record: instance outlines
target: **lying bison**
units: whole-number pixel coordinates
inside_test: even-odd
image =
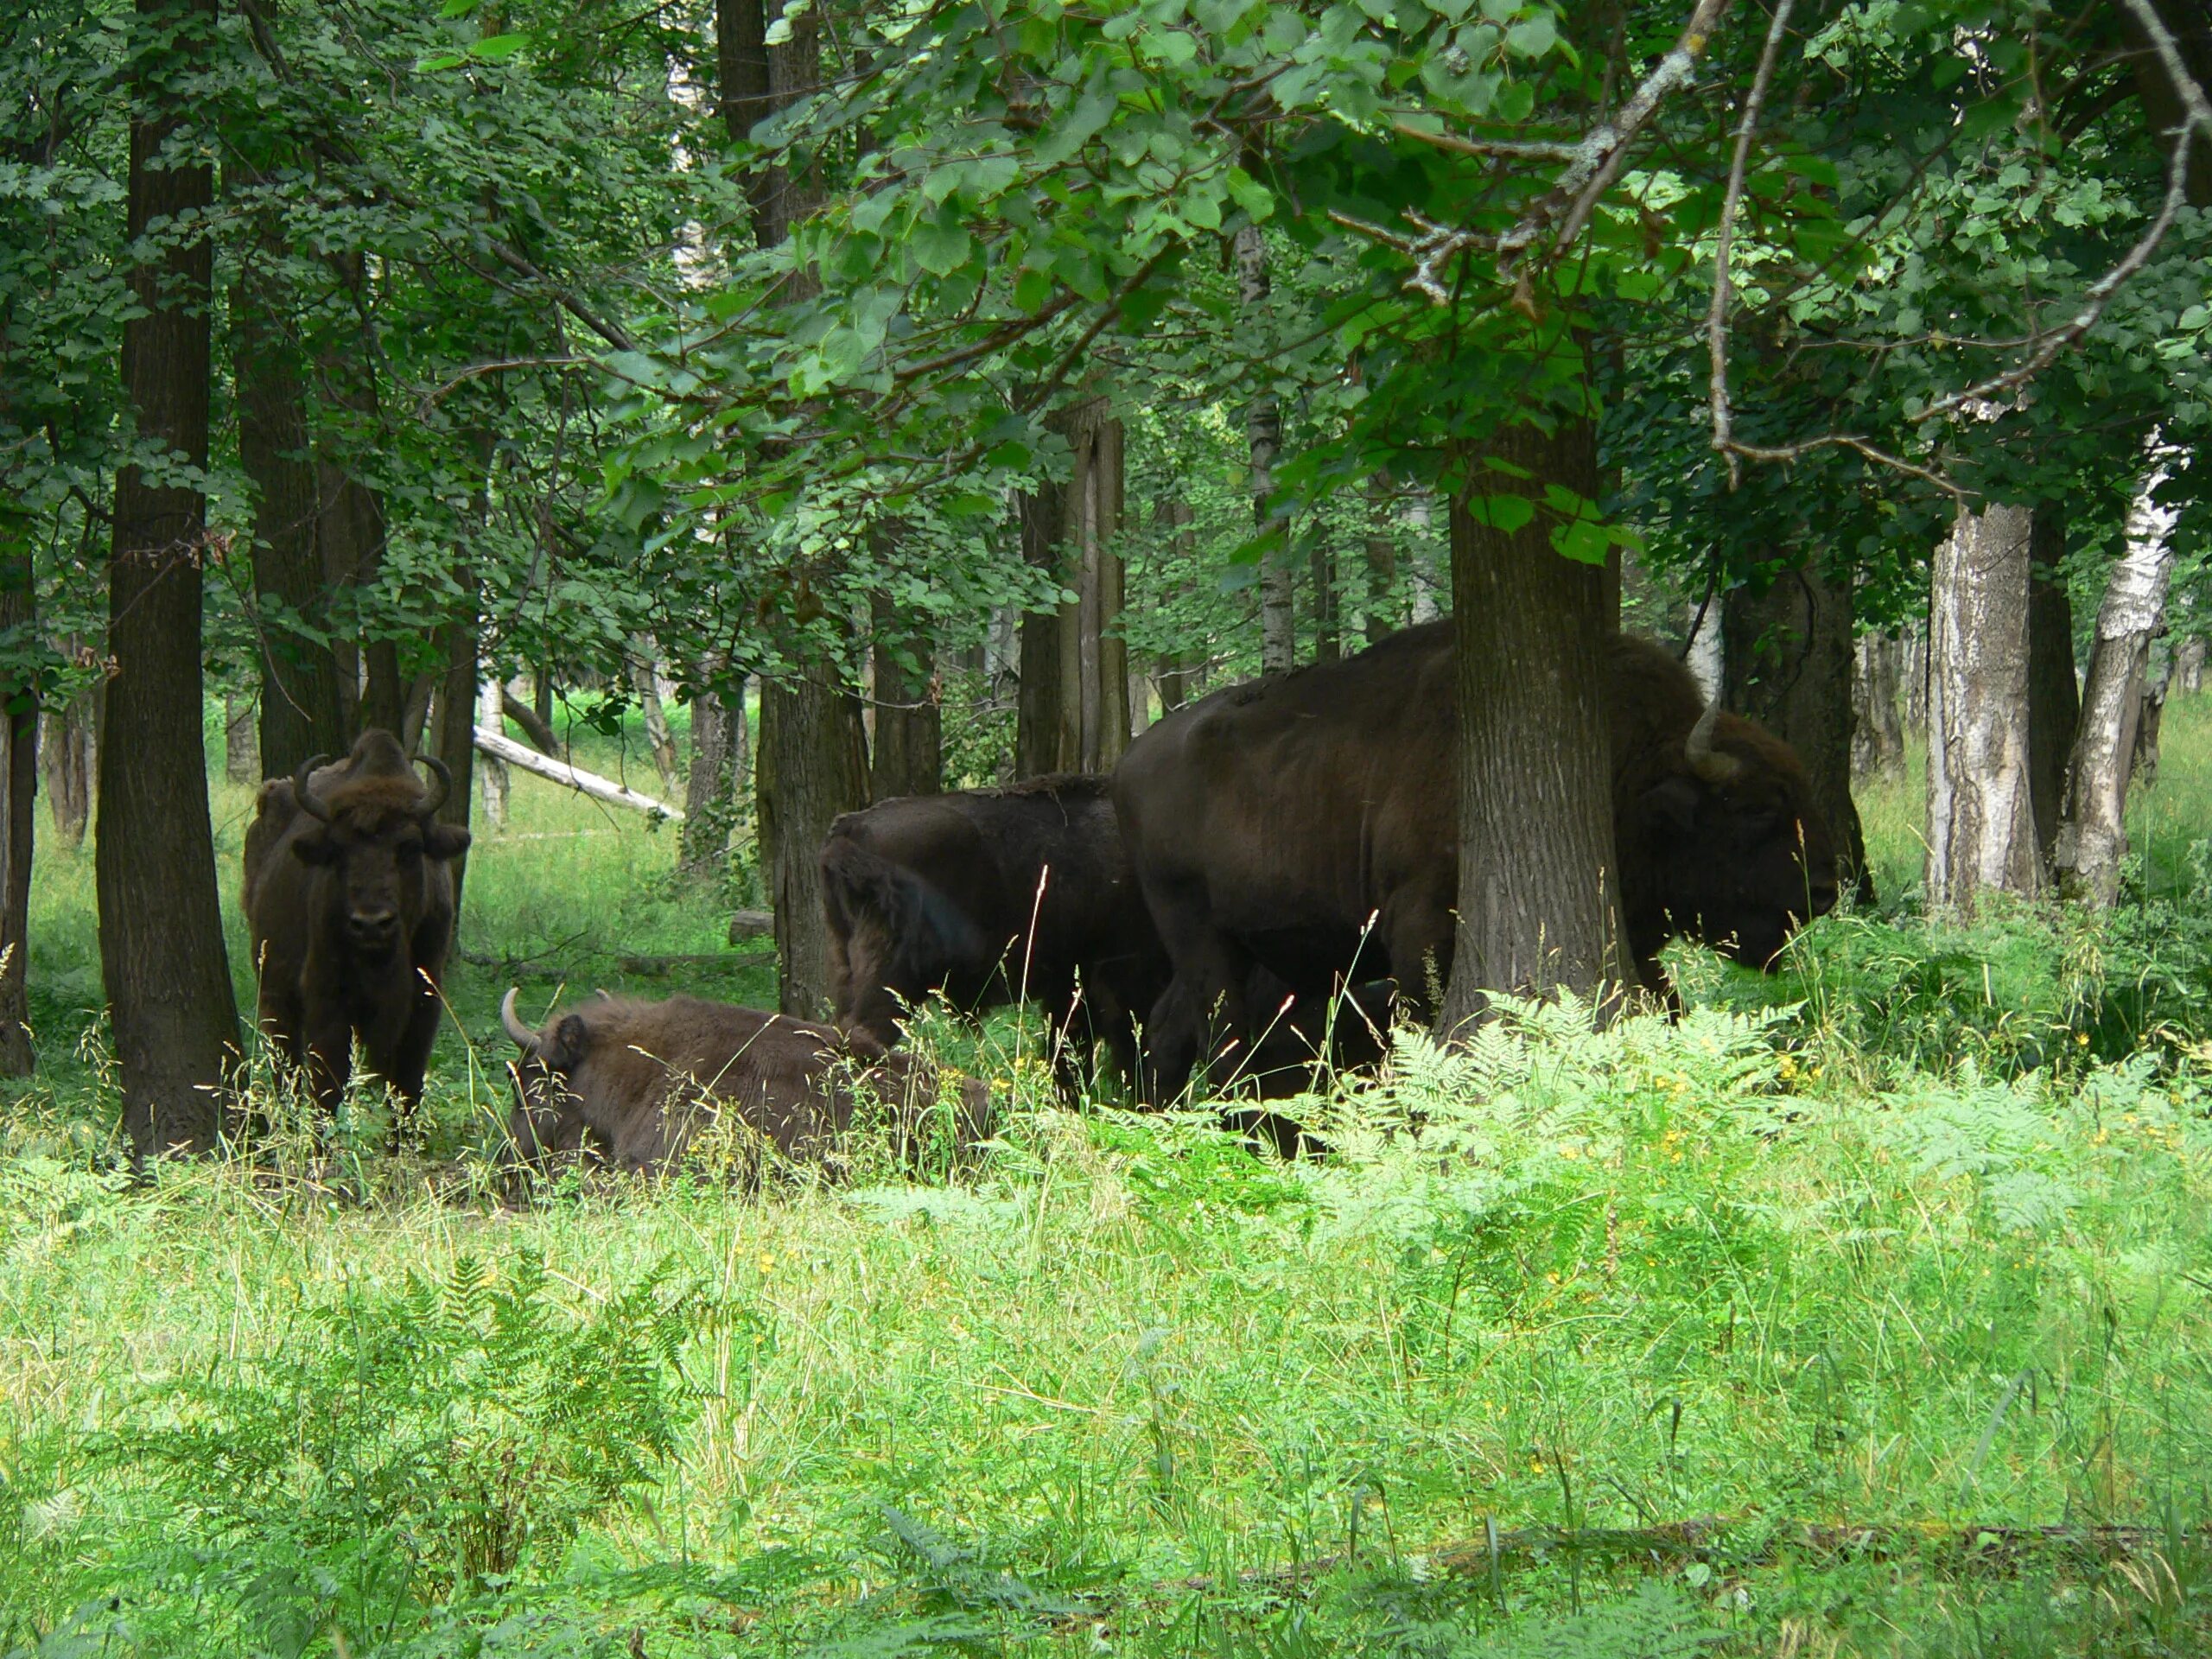
[[[1418,1007],[1449,972],[1457,898],[1457,713],[1450,620],[1406,630],[1357,657],[1217,693],[1155,725],[1133,743],[1113,778],[1112,792],[1135,869],[1177,975],[1148,1023],[1160,1087],[1177,1088],[1196,1062],[1205,1010],[1218,1009],[1228,1031],[1247,1034],[1262,1017],[1244,993],[1256,963],[1308,995],[1325,995],[1332,982],[1391,976]],[[1755,966],[1769,966],[1797,925],[1831,908],[1837,896],[1832,843],[1793,752],[1751,722],[1707,707],[1687,670],[1654,643],[1621,636],[1608,654],[1616,847],[1628,945],[1645,987],[1672,997],[1656,954],[1669,937],[1687,934]]]
[[[832,1028],[760,1011],[682,996],[658,1002],[605,996],[555,1014],[538,1032],[519,1021],[512,989],[501,1003],[501,1024],[523,1053],[516,1066],[517,1103],[510,1116],[510,1158],[543,1170],[556,1153],[579,1151],[625,1171],[653,1173],[671,1164],[723,1110],[734,1109],[746,1127],[788,1158],[818,1160],[853,1126],[863,1092],[884,1111],[897,1150],[909,1157],[928,1141],[939,1109],[940,1072],[909,1055],[885,1053],[870,1041],[852,1045]],[[984,1084],[966,1078],[957,1083],[948,1139],[970,1147],[988,1135],[991,1103]]]
[[[893,799],[836,818],[820,855],[826,922],[830,934],[836,1022],[894,1045],[905,1011],[938,992],[967,1013],[1026,998],[1035,1001],[1052,1020],[1065,1083],[1072,1080],[1072,1058],[1103,1039],[1127,1075],[1134,1073],[1136,1027],[1167,984],[1168,963],[1131,875],[1104,778],[1058,774],[1002,788]]]
[[[426,788],[393,735],[374,728],[363,734],[343,763],[306,762],[291,779],[265,781],[245,842],[243,902],[259,982],[258,1020],[266,1037],[293,1065],[305,1067],[319,1104],[332,1109],[349,1080],[352,1039],[358,1034],[370,1066],[412,1106],[419,1098],[440,1013],[439,986],[454,933],[454,886],[448,861],[469,846],[469,831],[434,817],[451,785],[447,768],[435,760],[424,761],[436,782]]]

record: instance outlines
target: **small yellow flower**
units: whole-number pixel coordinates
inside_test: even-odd
[[[766,1276],[772,1273],[775,1266],[775,1259],[772,1253],[762,1252],[758,1260],[758,1269],[761,1275]]]
[[[2085,1032],[2076,1032],[2075,1036],[2076,1045],[2084,1047],[2088,1046],[2090,1041],[2089,1034]]]

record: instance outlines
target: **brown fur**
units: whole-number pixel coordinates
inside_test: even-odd
[[[1257,964],[1308,995],[1326,995],[1333,982],[1393,976],[1418,1007],[1449,973],[1457,894],[1456,690],[1450,620],[1406,630],[1353,658],[1223,691],[1161,721],[1135,741],[1113,778],[1113,794],[1132,862],[1176,974],[1147,1023],[1161,1089],[1176,1089],[1196,1061],[1205,1011],[1220,1007],[1228,1031],[1249,1033],[1260,1014],[1245,994]],[[1683,744],[1703,705],[1688,671],[1651,642],[1621,637],[1609,656],[1616,842],[1629,946],[1646,987],[1671,996],[1656,955],[1669,937],[1686,933],[1760,966],[1769,963],[1798,920],[1834,902],[1833,848],[1793,753],[1749,721],[1723,715],[1714,743],[1745,766],[1728,785],[1706,783],[1688,768]]]
[[[346,760],[317,769],[309,785],[333,820],[327,825],[299,807],[290,779],[265,781],[245,841],[242,899],[259,981],[258,1020],[269,1041],[293,1065],[305,1067],[320,1104],[330,1110],[349,1080],[352,1040],[358,1035],[371,1066],[411,1105],[418,1100],[440,1012],[437,991],[452,941],[455,903],[449,860],[469,844],[467,830],[438,823],[423,809],[429,794],[391,734],[375,729],[362,734]],[[354,927],[356,918],[390,914],[390,938],[367,939]]]
[[[864,1039],[854,1043],[831,1027],[756,1010],[680,995],[661,1002],[603,996],[555,1014],[536,1035],[536,1050],[515,1063],[517,1100],[510,1118],[511,1158],[543,1170],[560,1151],[582,1147],[594,1159],[633,1173],[656,1173],[678,1158],[719,1111],[735,1110],[746,1126],[787,1158],[818,1160],[852,1127],[861,1092],[881,1106],[903,1152],[916,1151],[938,1100],[940,1073],[906,1054],[889,1054]],[[989,1133],[990,1102],[985,1084],[966,1078],[957,1084],[957,1141],[971,1147]]]

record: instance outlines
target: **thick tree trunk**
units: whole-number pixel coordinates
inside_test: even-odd
[[[1273,508],[1274,472],[1281,456],[1281,432],[1280,404],[1273,391],[1263,384],[1247,410],[1246,428],[1249,462],[1249,488],[1260,550],[1261,664],[1262,674],[1287,671],[1297,664],[1294,572],[1290,564],[1287,519]],[[1264,231],[1252,223],[1235,232],[1234,249],[1239,286],[1240,315],[1244,330],[1255,338],[1268,333],[1271,283]]]
[[[479,712],[479,638],[473,600],[465,613],[455,617],[442,629],[444,668],[435,696],[435,753],[451,773],[450,786],[437,814],[439,821],[465,829],[471,825],[474,798],[474,728]],[[466,874],[467,850],[451,861],[456,916],[460,914]]]
[[[2145,679],[2152,643],[2162,625],[2173,558],[2173,511],[2157,503],[2152,494],[2165,474],[2162,455],[2138,490],[2127,515],[2126,550],[2113,565],[2097,620],[2053,862],[2063,893],[2099,906],[2110,906],[2117,898],[2128,843],[2124,823],[2126,793],[2144,710]]]
[[[1390,518],[1393,492],[1388,478],[1378,474],[1370,484],[1368,532],[1363,543],[1367,591],[1363,620],[1366,644],[1376,645],[1395,630],[1397,624],[1395,544]]]
[[[875,799],[942,792],[943,784],[941,692],[926,640],[904,634],[894,606],[880,593],[871,598],[875,708],[875,740],[870,760],[871,786]],[[911,669],[899,659],[901,648],[916,661]]]
[[[839,681],[833,667],[822,663],[783,684],[763,681],[757,804],[763,869],[768,881],[781,977],[779,1004],[785,1014],[809,1019],[823,1018],[833,992],[823,915],[817,858],[833,818],[868,804],[868,775],[857,702]]]
[[[96,869],[103,975],[123,1088],[124,1125],[138,1155],[215,1146],[225,1068],[238,1054],[238,1023],[218,900],[202,732],[201,561],[206,501],[190,485],[155,481],[130,465],[119,470],[114,495],[108,650],[112,664],[101,744]],[[203,229],[129,273],[139,315],[123,325],[124,391],[139,437],[203,470],[208,463],[212,248]],[[213,73],[216,0],[137,0],[138,22],[149,36],[146,79],[133,88],[128,219],[131,244],[205,216],[212,202],[212,178],[206,164],[158,164],[180,125],[174,90]]]
[[[678,874],[690,881],[717,881],[726,874],[736,795],[732,765],[733,734],[742,733],[742,714],[716,692],[702,690],[691,702],[690,753],[684,798],[685,821],[680,835]]]
[[[1871,632],[1859,636],[1855,647],[1853,765],[1855,775],[1869,779],[1901,777],[1904,766],[1904,734],[1898,704],[1901,645],[1895,633]]]
[[[499,706],[493,719],[487,723],[497,728],[501,716],[515,724],[535,748],[551,758],[561,758],[561,744],[548,721],[532,706],[521,702],[503,688],[499,688]]]
[[[404,683],[400,724],[395,730],[403,748],[410,754],[419,752],[434,694],[442,676],[442,672],[423,674]]]
[[[1488,991],[1589,994],[1627,980],[1614,861],[1609,723],[1604,689],[1606,645],[1618,620],[1607,613],[1605,569],[1565,559],[1552,549],[1542,512],[1511,533],[1478,521],[1461,499],[1453,503],[1450,522],[1459,709],[1459,912],[1454,960],[1439,1029],[1451,1034],[1483,1013]],[[1546,483],[1560,484],[1589,499],[1599,493],[1594,426],[1586,421],[1563,421],[1549,436],[1530,423],[1508,428],[1462,456],[1475,494],[1522,493],[1541,503]],[[1493,456],[1516,467],[1518,476],[1483,468],[1482,458]],[[1392,964],[1402,980],[1409,965]]]
[[[249,266],[232,289],[231,315],[239,462],[253,489],[251,557],[262,686],[259,702],[259,757],[268,776],[289,776],[312,756],[343,754],[350,746],[350,727],[341,702],[340,664],[326,634],[329,622],[322,552],[319,542],[317,479],[308,452],[302,365],[278,320],[283,291],[270,267],[285,251],[274,229],[264,229]],[[250,168],[236,170],[246,183],[256,181]]]
[[[2080,716],[2080,692],[2075,675],[2071,606],[2063,567],[2066,533],[2063,508],[2047,501],[2033,508],[2031,530],[2029,611],[2029,733],[2031,782],[2038,855],[2047,870],[2052,862],[2062,813],[2066,777]]]
[[[509,769],[504,761],[487,753],[480,763],[486,824],[494,831],[504,829],[509,817],[511,783]],[[480,687],[476,704],[477,727],[487,730],[499,730],[504,702],[508,700],[503,688],[496,680],[486,678]],[[474,734],[471,732],[470,744],[474,747]]]
[[[1433,518],[1431,499],[1426,489],[1416,489],[1407,501],[1404,519],[1414,545],[1414,556],[1409,562],[1411,621],[1417,626],[1437,620],[1441,613],[1437,595],[1439,573],[1430,566],[1427,546]],[[1453,580],[1448,569],[1443,573],[1443,581]]]
[[[34,850],[39,714],[35,685],[29,674],[0,685],[0,1077],[28,1077],[35,1064],[28,1027],[28,922]],[[0,503],[0,650],[27,658],[37,646],[33,565],[28,522],[8,503]]]
[[[675,743],[658,690],[658,661],[649,639],[642,634],[633,637],[628,666],[632,691],[639,705],[645,741],[660,781],[662,797],[673,800],[677,793],[680,772]]]
[[[1744,586],[1731,589],[1722,607],[1726,705],[1759,723],[1792,746],[1804,766],[1815,805],[1823,814],[1839,856],[1839,883],[1854,882],[1862,903],[1875,899],[1859,817],[1850,791],[1853,713],[1852,687],[1853,619],[1848,587],[1828,580],[1815,561],[1778,575],[1763,594]]]
[[[351,589],[357,605],[355,627],[364,642],[351,663],[348,646],[339,647],[341,702],[359,684],[351,728],[355,733],[377,728],[399,735],[404,723],[406,686],[400,674],[396,642],[374,632],[359,616],[361,597],[379,578],[386,545],[387,523],[382,496],[360,476],[359,457],[379,452],[384,435],[376,370],[376,344],[368,318],[372,302],[365,262],[357,251],[332,255],[330,263],[347,296],[357,323],[322,353],[317,372],[332,404],[350,416],[347,428],[316,457],[317,521],[326,578],[333,587]]]
[[[2027,507],[1993,505],[1979,515],[1961,508],[1953,532],[1938,549],[1932,574],[1929,626],[1927,895],[1932,905],[1967,913],[1985,890],[2032,895],[2042,887],[2042,863],[2036,843],[2030,770],[2029,608],[2031,514]]]
[[[1076,602],[1022,619],[1016,766],[1024,777],[1055,772],[1109,770],[1127,747],[1130,728],[1126,645],[1116,631],[1122,606],[1122,565],[1113,545],[1124,507],[1123,429],[1103,397],[1085,398],[1053,416],[1053,424],[1068,439],[1072,468],[1065,485],[1020,501],[1023,556],[1042,568],[1061,570]]]
[[[256,784],[262,779],[257,731],[257,709],[254,702],[234,693],[226,693],[223,700],[225,714],[226,779],[232,784]]]

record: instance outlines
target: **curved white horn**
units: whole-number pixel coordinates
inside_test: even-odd
[[[1707,706],[1685,740],[1685,759],[1695,775],[1710,784],[1723,785],[1736,779],[1743,768],[1739,758],[1717,750],[1713,742],[1720,708],[1717,699]]]

